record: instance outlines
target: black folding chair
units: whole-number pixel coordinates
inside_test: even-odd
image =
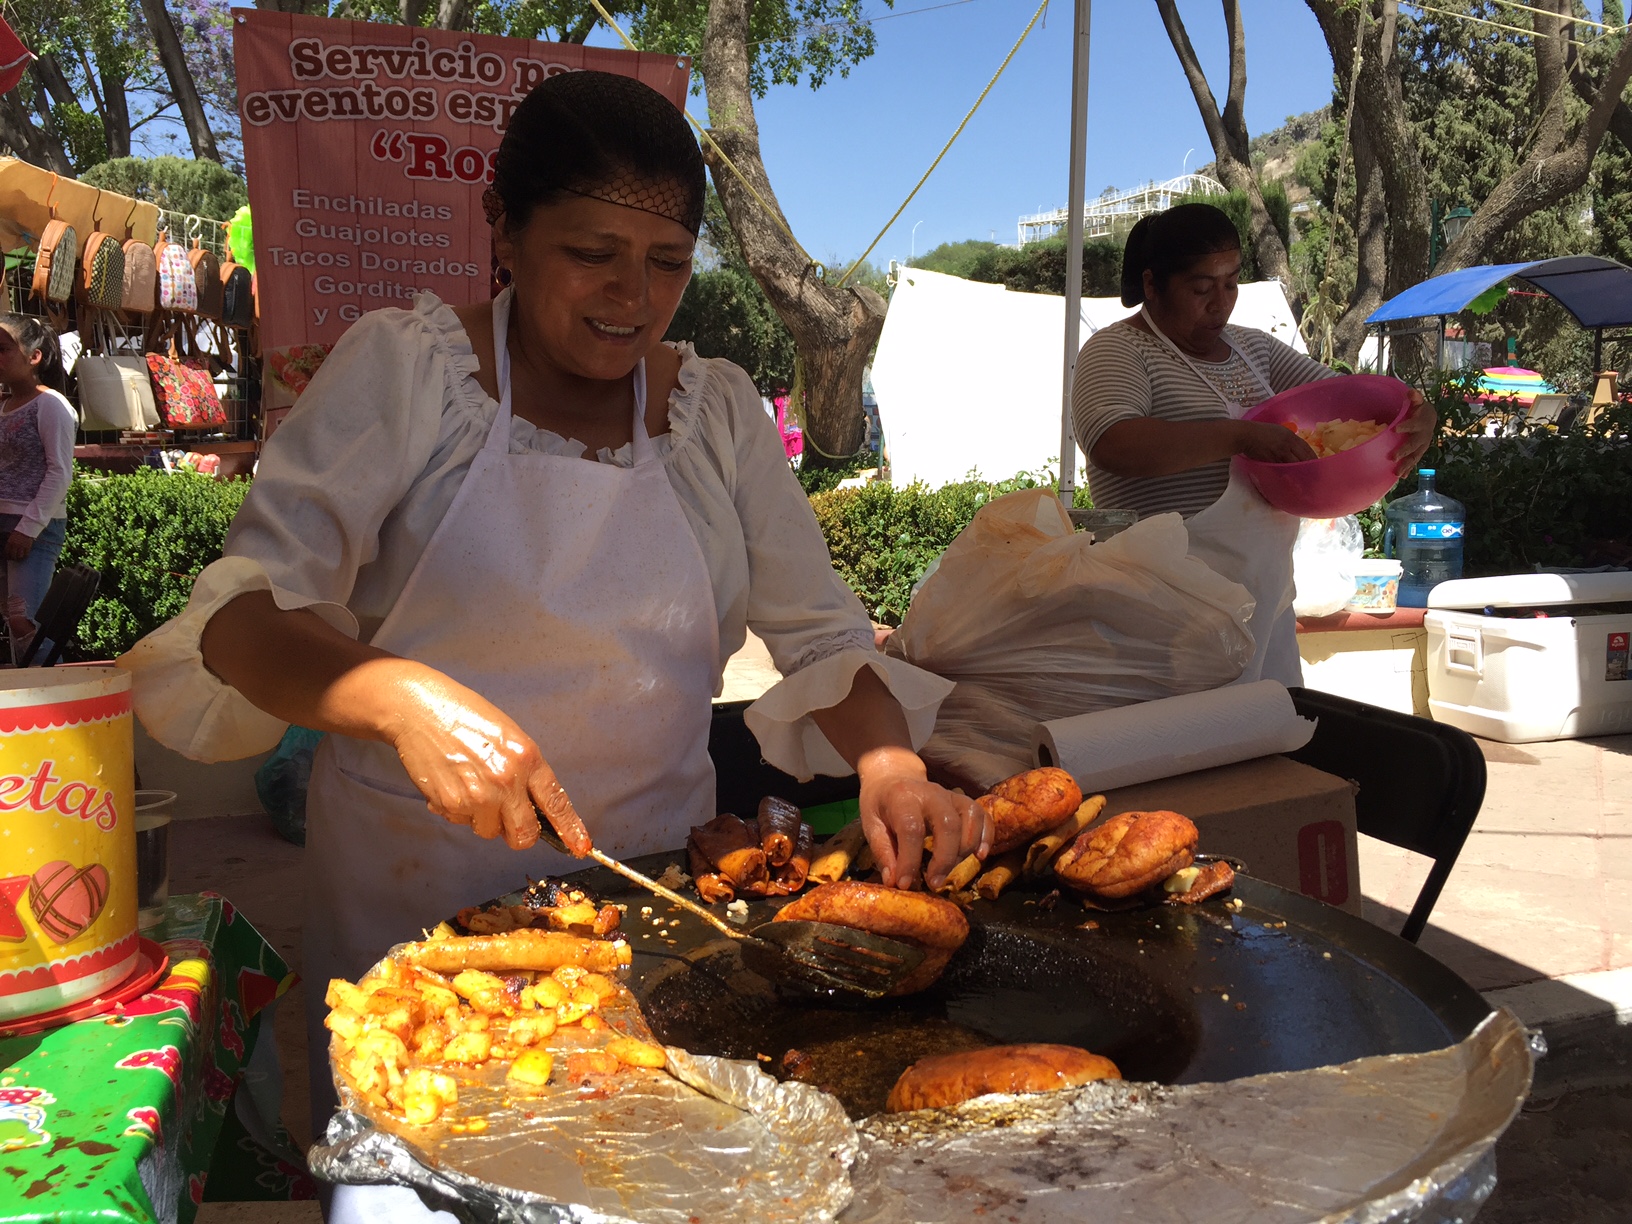
[[[1486,761],[1472,737],[1459,729],[1314,690],[1290,689],[1298,714],[1319,721],[1310,743],[1289,757],[1358,784],[1356,806],[1359,832],[1431,858],[1435,861],[1400,934],[1413,943],[1419,938],[1480,810],[1486,787]]]
[[[57,664],[99,588],[101,574],[89,566],[68,566],[57,570],[34,618],[38,627],[21,658],[16,662],[19,667],[42,666],[49,667]],[[49,651],[45,658],[38,659],[41,650],[49,642]]]

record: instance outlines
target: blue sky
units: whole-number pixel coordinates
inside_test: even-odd
[[[876,22],[877,52],[849,74],[813,93],[807,86],[775,88],[757,107],[764,154],[774,187],[800,241],[818,259],[856,256],[870,242],[965,114],[1035,10],[1036,0],[970,0],[956,6]],[[1072,15],[1069,0],[1055,0],[951,152],[873,254],[876,263],[909,257],[914,223],[918,254],[946,241],[991,237],[1013,243],[1018,215],[1066,203]],[[1087,193],[1178,175],[1190,149],[1190,170],[1213,158],[1199,115],[1152,0],[1099,0],[1093,11]],[[1325,105],[1331,94],[1331,61],[1313,15],[1300,0],[1243,0],[1248,59],[1247,113],[1253,134],[1278,126],[1286,116]],[[1212,0],[1181,0],[1181,10],[1216,93],[1225,90],[1227,51],[1220,5]],[[896,0],[899,13],[945,0]],[[870,17],[890,11],[868,0]]]

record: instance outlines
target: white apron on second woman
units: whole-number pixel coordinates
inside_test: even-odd
[[[494,340],[501,401],[487,441],[372,644],[442,671],[495,704],[532,736],[580,812],[598,848],[626,857],[681,845],[690,827],[714,815],[714,774],[707,747],[719,650],[716,608],[705,560],[644,427],[644,363],[634,372],[633,465],[626,469],[581,458],[509,451],[512,412],[507,339],[511,294],[494,301]],[[327,1094],[322,996],[329,977],[356,977],[388,949],[464,906],[522,887],[528,878],[578,869],[585,863],[543,848],[519,852],[432,814],[389,745],[330,735],[314,763],[308,799],[308,890],[304,953],[315,1104]]]
[[[1237,684],[1272,678],[1288,686],[1302,685],[1301,660],[1296,643],[1292,552],[1301,519],[1270,507],[1232,460],[1229,484],[1218,500],[1186,521],[1192,553],[1220,574],[1245,586],[1256,602],[1249,629],[1255,644],[1255,654]],[[1222,402],[1230,419],[1242,419],[1247,407],[1226,398],[1199,366],[1161,331],[1145,308],[1140,312],[1152,334],[1183,360]],[[1266,398],[1274,394],[1272,386],[1250,357],[1224,334],[1222,338],[1258,381]]]

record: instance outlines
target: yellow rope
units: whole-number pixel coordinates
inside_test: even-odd
[[[1570,15],[1562,15],[1552,11],[1538,8],[1522,3],[1517,0],[1494,0],[1494,2],[1503,7],[1525,11],[1534,14],[1547,16],[1567,22],[1593,27],[1608,33],[1618,33],[1632,27],[1626,26],[1611,26],[1589,18]]]
[[[792,244],[809,266],[814,266],[819,274],[825,274],[825,269],[806,252],[778,211],[767,202],[693,114],[687,108],[682,108],[685,116],[703,141],[711,148]],[[615,20],[599,0],[589,0],[601,19],[619,36],[627,49],[637,52],[641,50]]]
[[[1532,28],[1526,28],[1439,8],[1412,0],[1402,0],[1405,6],[1420,11],[1518,34],[1533,37],[1561,37],[1558,35],[1543,34]],[[1588,45],[1576,39],[1565,37],[1565,41],[1577,47],[1584,47]]]
[[[1036,12],[1004,60],[935,159],[873,241],[836,283],[841,288],[872,252],[904,211],[946,155],[991,91],[1047,8],[1049,0],[1043,0]]]

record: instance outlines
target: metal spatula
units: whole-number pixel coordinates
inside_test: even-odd
[[[843,991],[875,999],[884,996],[917,967],[925,954],[920,947],[839,925],[812,921],[780,921],[764,923],[747,932],[720,919],[704,906],[685,897],[593,847],[587,857],[697,917],[726,936],[743,944],[744,959],[752,969],[773,980],[795,979],[821,989]],[[558,851],[570,853],[542,812],[538,814],[542,839]]]

